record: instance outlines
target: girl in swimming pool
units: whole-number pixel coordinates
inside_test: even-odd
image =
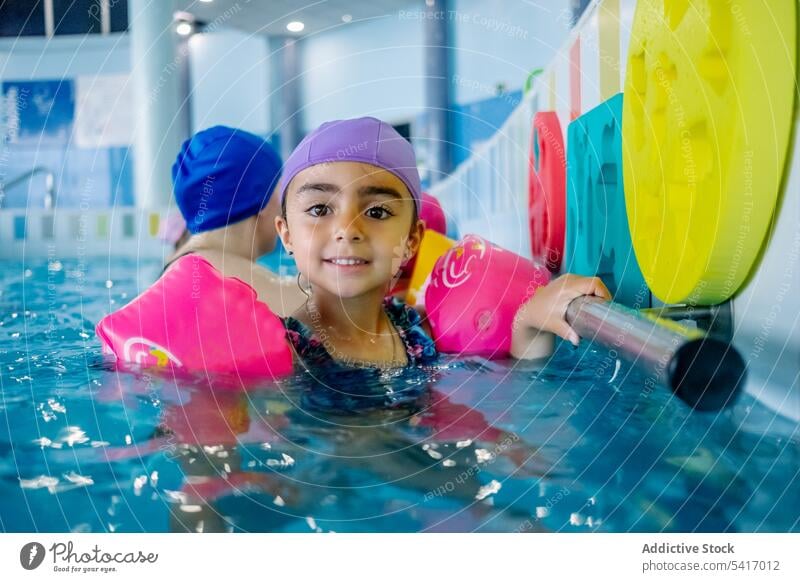
[[[293,255],[310,299],[285,321],[288,335],[300,357],[307,363],[319,364],[332,360],[351,365],[374,367],[393,367],[431,362],[437,355],[428,325],[414,309],[387,295],[402,265],[417,252],[425,227],[418,217],[421,195],[420,181],[413,149],[391,126],[373,117],[327,122],[306,137],[286,161],[280,190],[281,212],[274,222],[286,249]],[[515,357],[542,356],[541,344],[553,332],[577,344],[577,336],[563,318],[570,299],[583,294],[609,295],[598,279],[570,276],[558,279],[535,294],[521,313],[512,342]]]

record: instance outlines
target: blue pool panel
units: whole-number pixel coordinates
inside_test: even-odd
[[[568,126],[567,187],[567,219],[565,253],[565,267],[567,271],[588,276],[596,275],[602,278],[618,302],[635,307],[649,307],[650,293],[639,268],[632,245],[626,211],[622,169],[622,146],[621,129],[623,96],[621,92],[575,120]]]

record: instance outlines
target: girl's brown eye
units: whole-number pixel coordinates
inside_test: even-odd
[[[306,212],[315,217],[320,217],[326,215],[330,210],[328,206],[324,204],[318,204],[309,208]]]
[[[388,208],[381,206],[375,206],[368,209],[365,213],[371,218],[381,220],[385,219],[394,215]]]

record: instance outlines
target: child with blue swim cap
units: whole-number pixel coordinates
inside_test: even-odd
[[[325,123],[306,137],[286,160],[280,190],[281,212],[274,222],[285,247],[293,255],[299,271],[307,281],[308,300],[285,320],[289,339],[304,362],[318,364],[329,361],[360,366],[399,366],[431,362],[437,355],[428,324],[413,308],[387,296],[403,264],[412,258],[420,246],[425,224],[418,218],[421,195],[420,179],[412,146],[389,125],[377,119],[368,117]],[[542,347],[555,333],[577,344],[577,336],[564,319],[568,303],[578,295],[591,294],[609,297],[600,279],[567,275],[538,290],[526,306],[513,333],[512,354],[517,357],[542,356]]]
[[[190,236],[170,260],[167,266],[180,257],[189,254],[201,255],[226,276],[234,276],[248,283],[256,290],[259,300],[265,302],[278,314],[291,313],[306,299],[293,282],[284,280],[254,262],[257,258],[274,250],[276,239],[274,220],[279,211],[279,198],[274,195],[281,175],[281,159],[272,147],[262,138],[242,130],[221,126],[216,126],[199,132],[184,142],[172,169],[174,195]]]

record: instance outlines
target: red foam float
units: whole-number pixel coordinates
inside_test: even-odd
[[[560,268],[563,256],[565,236],[566,176],[566,156],[562,131],[557,114],[553,111],[537,112],[533,120],[529,167],[529,211],[531,250],[533,258],[545,264],[551,272],[557,272]]]

